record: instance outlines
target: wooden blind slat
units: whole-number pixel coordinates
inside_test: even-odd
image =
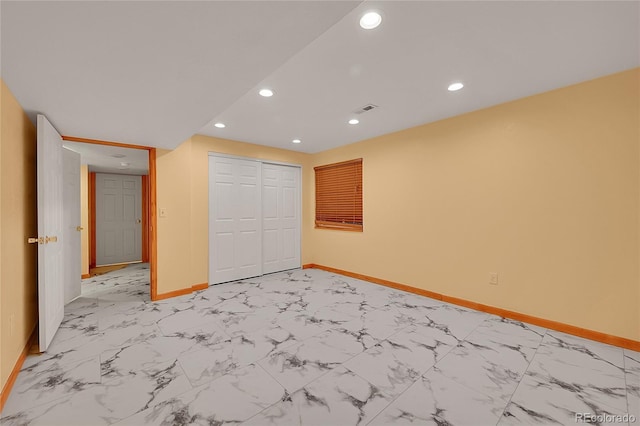
[[[315,167],[316,199],[316,227],[350,230],[362,230],[362,158],[343,162]]]

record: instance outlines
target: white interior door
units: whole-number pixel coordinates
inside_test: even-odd
[[[141,176],[96,173],[96,265],[104,265],[137,262],[142,261],[142,195]]]
[[[264,163],[262,168],[263,226],[263,273],[271,273],[301,267],[300,250],[300,202],[299,198],[300,190],[300,169],[297,167]]]
[[[44,115],[38,115],[37,120],[37,198],[38,220],[38,301],[39,323],[39,347],[41,351],[45,351],[51,342],[62,321],[64,314],[64,272],[63,245],[64,241],[63,220],[63,157],[62,138]]]
[[[81,155],[71,150],[63,148],[63,238],[63,253],[65,265],[64,268],[64,305],[81,295],[81,251],[80,226],[81,222],[80,213],[81,208],[80,179]]]
[[[261,163],[257,161],[211,156],[209,156],[209,246],[210,284],[214,284],[262,275],[261,224]]]

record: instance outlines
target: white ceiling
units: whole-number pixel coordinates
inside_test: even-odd
[[[640,62],[640,2],[457,2],[453,1],[279,2],[2,2],[2,77],[27,111],[45,113],[62,134],[145,145],[172,148],[196,133],[308,152],[319,151],[639,66]],[[384,18],[379,29],[364,31],[357,25],[362,12],[377,9]],[[380,107],[359,116],[360,125],[347,125],[355,110],[370,102]],[[446,91],[449,82],[464,81],[465,89],[454,93]],[[257,96],[257,90],[265,85],[276,93],[270,99]],[[216,130],[211,124],[222,120],[228,127]],[[290,143],[295,137],[303,140],[298,146]]]
[[[133,149],[114,146],[82,143],[78,142],[64,141],[63,146],[81,155],[81,164],[89,166],[89,171],[101,173],[115,173],[120,174],[143,175],[148,174],[148,151],[143,149]]]
[[[358,2],[182,1],[1,1],[2,78],[33,119],[36,113],[45,114],[61,134],[172,149],[191,136],[214,116],[222,112],[238,98],[343,17]]]

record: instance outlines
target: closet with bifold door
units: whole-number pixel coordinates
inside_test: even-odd
[[[254,159],[209,153],[209,285],[233,281],[301,267],[300,241],[301,233],[301,166]]]

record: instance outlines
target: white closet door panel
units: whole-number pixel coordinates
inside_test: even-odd
[[[268,273],[300,267],[300,206],[299,193],[300,177],[299,168],[289,166],[269,164],[263,164],[263,182],[262,186],[263,198],[263,272]]]
[[[210,223],[210,251],[209,255],[210,269],[210,283],[214,284],[262,275],[261,230],[261,194],[260,190],[261,170],[259,162],[221,157],[211,156],[209,160],[209,172],[210,188],[209,201]]]

